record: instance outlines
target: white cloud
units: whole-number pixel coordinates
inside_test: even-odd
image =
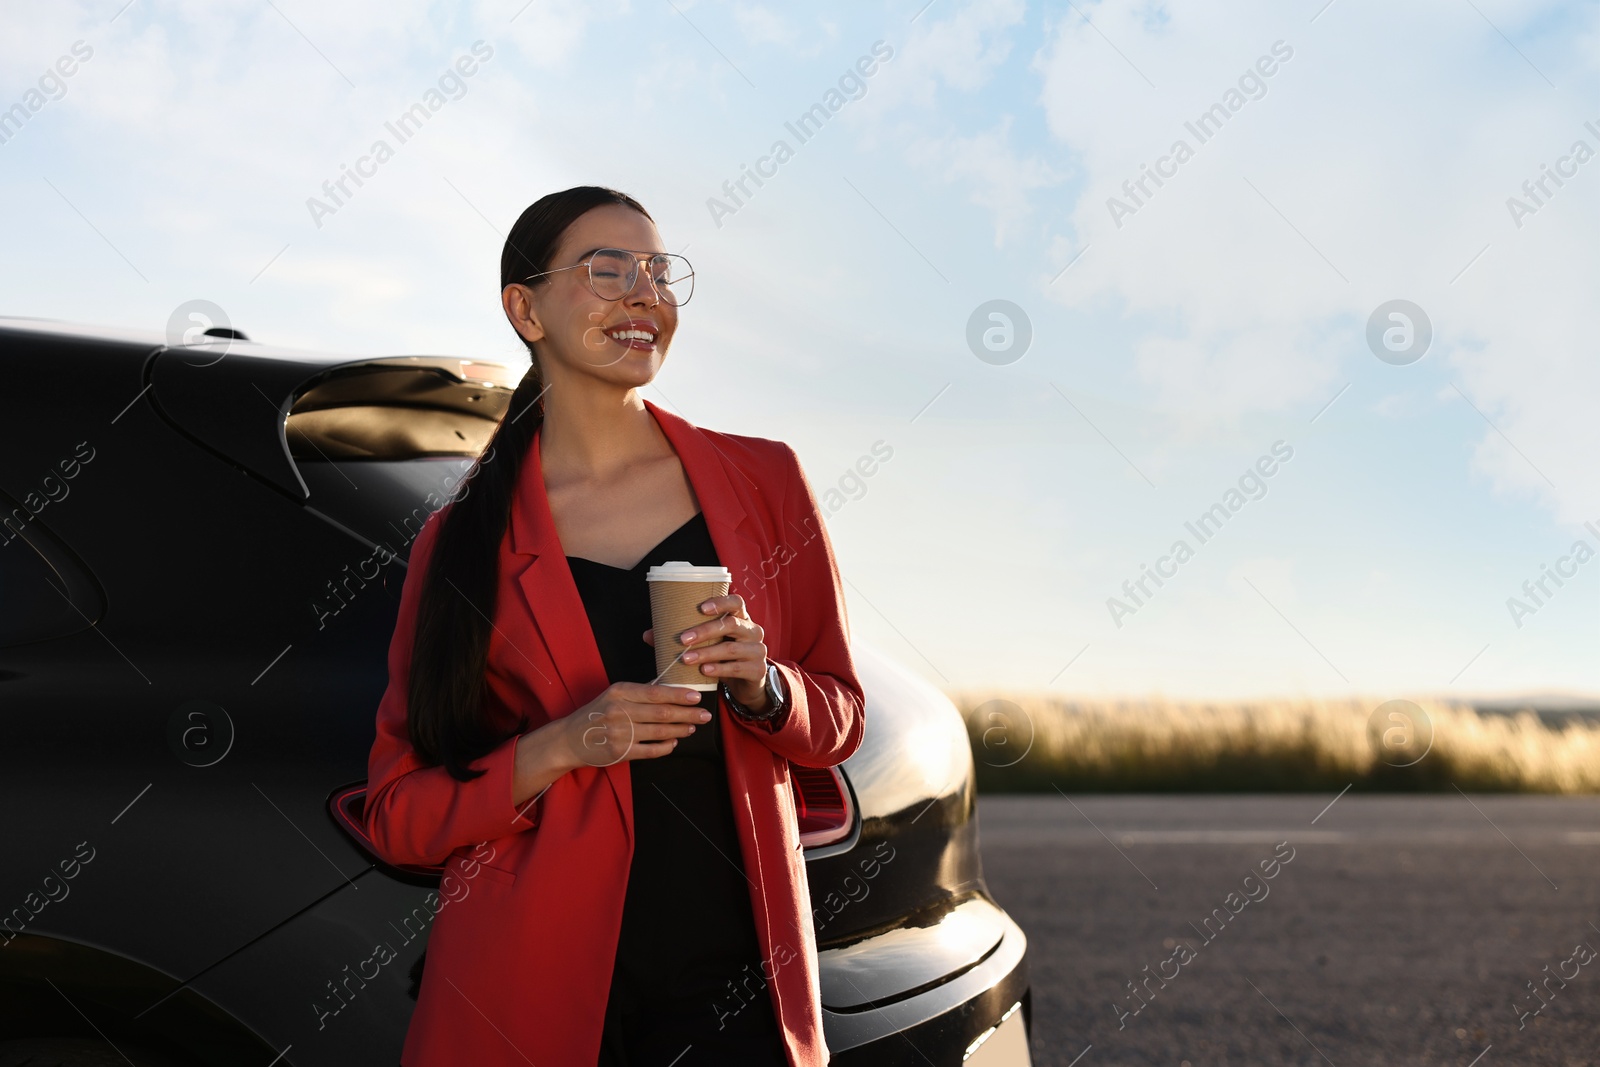
[[[969,137],[951,135],[941,138],[918,138],[908,146],[907,157],[913,164],[937,168],[945,179],[968,187],[968,200],[989,212],[994,220],[994,244],[997,249],[1026,230],[1033,209],[1028,199],[1031,191],[1056,186],[1064,178],[1043,161],[1020,154],[1011,144],[1012,117],[1008,115],[995,127]]]
[[[765,7],[737,4],[733,11],[734,18],[747,43],[758,46],[765,44],[788,44],[794,39],[794,32],[785,20],[774,10]]]
[[[878,77],[871,97],[874,113],[884,116],[908,104],[928,109],[936,105],[940,85],[969,93],[983,86],[1011,54],[1012,42],[1008,31],[1022,20],[1026,6],[1023,0],[982,0],[965,5],[947,18],[939,19],[933,10],[913,25],[908,37],[888,30],[883,37],[896,53],[890,64],[894,72],[893,78]]]
[[[1068,16],[1039,58],[1048,126],[1081,161],[1084,181],[1057,250],[1066,257],[1093,246],[1050,295],[1074,307],[1112,307],[1149,323],[1137,348],[1138,374],[1157,398],[1218,411],[1275,410],[1321,402],[1367,354],[1363,335],[1368,314],[1388,298],[1409,298],[1425,308],[1435,327],[1433,347],[1414,373],[1450,376],[1532,463],[1525,461],[1485,424],[1476,463],[1500,487],[1536,495],[1569,520],[1600,508],[1600,475],[1586,459],[1600,446],[1600,424],[1589,409],[1600,390],[1600,371],[1586,355],[1600,321],[1593,295],[1600,278],[1592,235],[1600,183],[1600,161],[1591,162],[1518,231],[1504,200],[1580,137],[1600,152],[1600,136],[1582,126],[1600,113],[1576,91],[1556,91],[1481,18],[1453,3],[1423,3],[1379,10],[1344,5],[1312,22],[1267,3],[1222,10],[1189,3],[1164,5],[1155,21],[1143,5],[1111,2],[1087,9],[1097,29]],[[1570,87],[1594,82],[1595,58],[1574,53],[1571,38],[1593,40],[1596,13],[1546,4],[1537,11],[1485,11],[1510,35],[1522,24],[1550,26],[1541,42],[1519,45]],[[1125,190],[1181,138],[1194,153],[1160,184]],[[1247,80],[1224,124],[1203,142],[1188,125],[1240,84]],[[1281,40],[1273,76],[1250,79],[1247,72]],[[1113,196],[1134,209],[1116,220],[1107,204]],[[1575,36],[1550,25],[1563,19],[1582,22]]]
[[[583,50],[588,32],[594,25],[624,17],[632,12],[628,0],[533,0],[517,12],[512,12],[516,20],[508,25],[508,37],[514,44],[518,57],[537,67],[565,69],[579,73],[600,74]],[[503,17],[503,5],[482,3],[480,7],[480,22],[491,25],[498,24]],[[613,57],[624,70],[626,62],[620,57]],[[617,74],[619,82],[624,74],[620,68]],[[604,79],[596,78],[597,84],[604,85]],[[611,51],[602,47],[602,54]]]

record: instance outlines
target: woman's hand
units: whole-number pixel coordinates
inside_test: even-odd
[[[698,706],[702,693],[682,686],[626,682],[611,683],[600,695],[571,714],[546,724],[559,730],[553,741],[557,748],[556,757],[570,769],[585,765],[601,767],[622,761],[664,756],[672,751],[679,739],[694,732],[695,724],[708,722],[711,713]]]
[[[664,756],[674,749],[678,739],[694,732],[696,725],[711,720],[710,712],[698,706],[702,693],[682,686],[621,682],[612,684],[595,699],[570,714],[548,722],[520,736],[516,746],[512,798],[519,807],[529,806],[561,776],[582,766],[602,767],[622,761]]]
[[[764,682],[767,664],[767,648],[764,643],[764,629],[749,618],[743,598],[735,593],[706,600],[699,607],[703,614],[716,617],[679,634],[684,645],[719,636],[721,641],[711,646],[685,651],[682,662],[699,665],[701,674],[726,682],[733,697],[743,706],[755,712],[765,711],[768,703]],[[644,639],[654,647],[653,629],[645,632]]]

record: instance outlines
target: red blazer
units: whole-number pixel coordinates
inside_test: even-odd
[[[426,521],[413,546],[389,653],[389,684],[378,709],[363,821],[380,856],[395,864],[446,864],[420,992],[402,1052],[403,1067],[588,1066],[597,1060],[633,845],[631,781],[627,763],[579,768],[561,777],[521,816],[511,797],[515,735],[473,765],[488,773],[461,783],[439,766],[424,766],[408,740],[406,698],[416,610],[440,511]],[[791,447],[778,441],[706,431],[645,401],[679,457],[702,508],[715,546],[787,683],[792,708],[776,730],[744,722],[723,708],[719,720],[733,807],[771,999],[792,1067],[818,1067],[829,1061],[823,1037],[813,924],[787,761],[810,767],[836,766],[858,749],[865,727],[863,694],[850,657],[845,606],[832,548],[815,499]],[[607,688],[608,679],[548,508],[537,434],[522,468],[499,561],[500,588],[487,664],[487,711],[509,734],[524,711],[532,728],[576,710]]]

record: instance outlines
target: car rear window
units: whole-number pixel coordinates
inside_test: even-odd
[[[463,372],[454,374],[437,365],[398,365],[400,360],[338,368],[319,379],[297,397],[286,419],[285,436],[293,460],[310,494],[306,505],[375,544],[386,545],[403,560],[425,519],[447,501],[487,443],[509,404],[511,371],[498,365],[463,363]]]

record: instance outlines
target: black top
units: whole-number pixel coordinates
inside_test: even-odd
[[[676,1067],[718,1062],[785,1063],[760,964],[760,950],[725,771],[715,691],[707,691],[700,704],[714,715],[666,755],[627,761],[633,793],[634,848],[606,1018],[600,1064],[632,1067],[669,1062],[691,1045]],[[631,570],[568,555],[567,562],[584,605],[609,681],[652,682],[656,676],[654,650],[641,639],[652,621],[646,573],[651,565],[677,560],[710,567],[720,564],[702,512],[657,544]]]

